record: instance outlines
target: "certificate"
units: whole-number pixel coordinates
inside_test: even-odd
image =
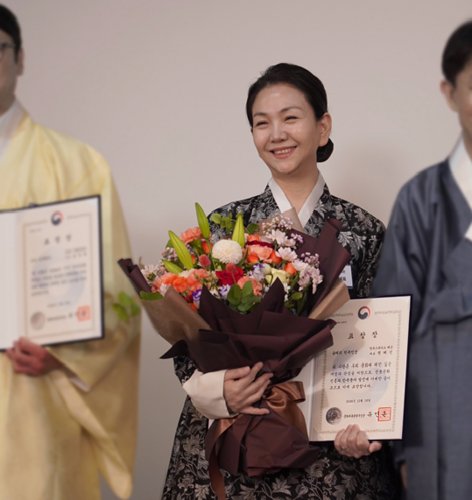
[[[47,345],[102,338],[104,333],[103,320],[100,208],[100,196],[79,199],[9,211],[0,212],[0,230],[2,237],[0,244],[0,261],[4,269],[0,280],[0,349],[11,348],[15,339],[24,336],[41,345]]]
[[[366,433],[369,439],[401,439],[402,435],[410,304],[410,296],[365,299],[354,299],[349,301],[330,318],[338,322],[332,331],[334,343],[332,347],[320,353],[306,366],[295,380],[303,381],[307,400],[299,405],[304,414],[309,435],[311,441],[333,441],[339,431],[351,424],[358,424]]]

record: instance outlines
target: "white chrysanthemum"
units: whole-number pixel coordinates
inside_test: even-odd
[[[286,261],[291,262],[297,259],[298,257],[296,253],[296,252],[289,248],[279,248],[276,253],[276,255]]]
[[[235,264],[241,261],[243,255],[243,251],[241,247],[237,242],[230,240],[222,239],[215,243],[212,252],[213,257],[226,264],[230,263]]]

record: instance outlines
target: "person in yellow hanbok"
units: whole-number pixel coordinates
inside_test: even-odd
[[[121,208],[108,165],[101,155],[88,146],[35,123],[14,96],[17,77],[24,71],[20,29],[15,16],[6,8],[0,5],[0,209],[12,209],[97,194],[101,196],[105,311],[105,338],[101,340],[44,348],[22,337],[6,353],[0,353],[0,500],[96,500],[100,499],[99,470],[117,496],[124,499],[131,495],[136,436],[140,317],[120,322],[111,307],[119,291],[132,292],[116,262],[120,257],[130,255],[130,249]]]

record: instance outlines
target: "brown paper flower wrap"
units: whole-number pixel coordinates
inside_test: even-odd
[[[326,319],[350,298],[347,289],[338,277],[351,256],[336,239],[341,223],[331,219],[326,222],[318,239],[303,234],[304,243],[298,251],[319,255],[323,281],[318,287],[316,293],[308,299],[307,306],[311,312],[307,317],[295,316],[284,305],[285,290],[279,280],[275,281],[256,309],[247,315],[242,315],[231,309],[203,287],[200,306],[200,315],[196,313],[178,293],[170,288],[162,300],[143,303],[155,328],[161,336],[174,345],[162,358],[188,355],[202,372],[251,366],[260,361],[264,363],[261,373],[274,372],[271,384],[259,404],[271,411],[263,416],[239,415],[233,418],[216,420],[208,431],[206,439],[206,456],[209,461],[212,486],[220,499],[225,497],[223,480],[219,468],[223,468],[234,475],[240,472],[253,476],[277,471],[283,468],[305,468],[317,459],[318,448],[308,440],[305,419],[297,404],[306,398],[301,382],[289,382],[316,354],[332,345],[331,329],[336,322]],[[128,259],[118,262],[139,292],[150,290],[139,268]]]

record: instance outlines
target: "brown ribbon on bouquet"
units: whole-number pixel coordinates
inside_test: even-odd
[[[259,361],[265,362],[262,372],[274,372],[273,383],[259,404],[271,410],[269,415],[259,416],[240,415],[235,418],[216,420],[207,433],[206,453],[209,460],[212,485],[220,499],[224,498],[224,482],[220,471],[220,467],[234,474],[241,471],[251,475],[274,472],[285,467],[305,467],[317,460],[317,447],[309,442],[303,415],[296,403],[304,400],[304,392],[300,382],[286,382],[298,374],[314,355],[332,345],[331,328],[336,324],[332,321],[319,321],[327,318],[349,299],[347,289],[338,277],[351,255],[336,239],[341,226],[337,220],[327,220],[318,238],[302,234],[304,242],[298,253],[308,252],[320,255],[320,269],[323,275],[323,281],[308,302],[309,318],[294,316],[284,305],[285,292],[281,283],[276,280],[257,308],[249,315],[239,315],[203,288],[199,316],[172,287],[162,300],[143,303],[157,332],[174,346],[162,358],[185,355],[193,359],[201,371],[206,372],[252,365]],[[120,265],[132,281],[137,291],[151,291],[139,268],[128,259],[120,261]]]
[[[287,382],[276,385],[269,388],[264,395],[263,399],[269,409],[296,428],[306,439],[308,439],[306,423],[304,417],[297,404],[305,400],[305,394],[302,382]],[[206,454],[209,462],[209,469],[211,484],[215,493],[220,500],[226,499],[224,480],[220,470],[217,457],[216,446],[219,439],[243,415],[239,415],[233,418],[222,419],[215,421],[208,431],[206,439],[206,448],[210,447],[210,452]],[[264,473],[275,472],[280,469],[272,471],[266,469],[259,471],[253,467],[249,475],[252,476]]]

